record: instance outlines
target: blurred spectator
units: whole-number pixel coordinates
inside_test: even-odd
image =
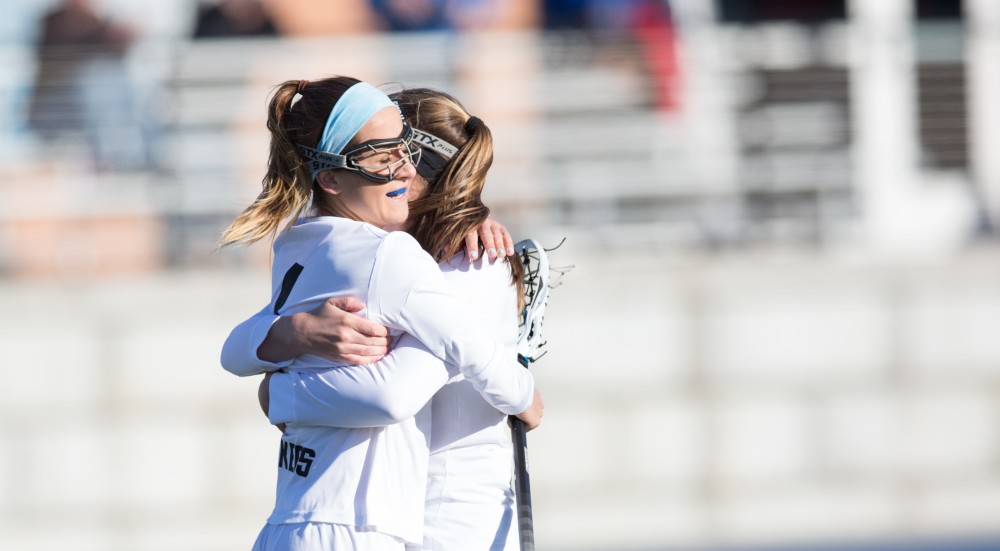
[[[586,14],[590,0],[542,0],[542,25],[545,30],[572,29],[582,29],[586,27]]]
[[[84,140],[90,147],[97,169],[145,168],[149,158],[146,142],[147,135],[141,129],[133,90],[124,65],[124,57],[133,41],[134,33],[127,27],[112,22],[98,15],[90,0],[64,0],[44,15],[40,23],[39,37],[36,45],[37,69],[29,113],[29,123],[42,139],[50,141],[68,137]]]
[[[811,0],[807,2],[799,2],[784,0],[718,0],[716,8],[720,21],[733,23],[750,24],[771,21],[793,21],[803,24],[817,24],[833,19],[846,19],[846,0]],[[945,4],[960,4],[955,0],[944,0]],[[928,4],[923,0],[918,0],[918,6]]]
[[[666,0],[542,0],[543,27],[548,30],[583,30],[588,37],[606,50],[613,52],[620,50],[623,42],[634,44],[640,55],[640,61],[652,85],[652,101],[658,110],[669,111],[679,108],[678,88],[679,68],[677,59],[676,36],[670,3]]]
[[[242,37],[255,36],[261,37],[279,35],[268,9],[258,0],[222,0],[214,3],[204,3],[199,5],[193,37],[197,39]]]
[[[389,31],[421,31],[448,30],[453,27],[448,15],[448,0],[370,0],[371,9],[381,21],[385,29]]]
[[[99,17],[88,0],[66,0],[45,14],[40,24],[40,30],[36,48],[38,68],[36,74],[33,99],[29,113],[29,121],[39,134],[46,138],[51,138],[65,130],[79,130],[83,128],[83,108],[77,95],[80,76],[90,61],[101,59],[120,59],[127,49],[132,38],[130,32]]]
[[[680,107],[679,96],[679,79],[680,75],[677,51],[677,36],[675,30],[673,15],[668,2],[661,0],[639,0],[632,3],[632,18],[629,24],[629,28],[640,48],[645,65],[653,85],[654,105],[659,111],[673,111]]]

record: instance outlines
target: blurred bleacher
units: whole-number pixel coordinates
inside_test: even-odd
[[[996,135],[981,99],[990,82],[992,29],[920,16],[930,2],[913,2],[910,15],[888,17],[904,0],[840,2],[851,9],[822,22],[728,20],[718,12],[753,2],[677,0],[677,72],[656,75],[635,36],[522,28],[461,33],[372,33],[197,41],[158,35],[138,44],[125,59],[136,93],[156,121],[152,166],[109,170],[95,167],[86,142],[72,137],[47,144],[25,125],[35,62],[27,40],[0,43],[0,179],[0,301],[10,314],[0,321],[7,380],[0,395],[0,549],[37,550],[246,549],[271,505],[274,432],[255,411],[255,380],[237,380],[217,367],[218,348],[231,326],[267,301],[267,246],[216,251],[218,232],[256,195],[266,159],[265,105],[271,87],[284,80],[343,73],[392,87],[431,85],[456,95],[495,132],[496,159],[487,188],[487,202],[516,235],[566,242],[553,261],[577,266],[553,296],[548,321],[550,353],[535,371],[549,406],[544,427],[532,436],[532,469],[540,548],[570,550],[982,551],[1000,548],[1000,340],[1000,257],[989,227],[991,179],[982,136]],[[153,2],[156,14],[179,9],[169,2]],[[999,9],[966,0],[982,13]]]
[[[668,75],[654,75],[635,36],[577,32],[545,33],[500,31],[466,34],[438,33],[144,43],[126,59],[138,99],[154,121],[147,146],[154,150],[151,169],[93,172],[84,140],[44,143],[28,129],[22,113],[30,95],[32,55],[26,46],[6,46],[1,55],[18,68],[0,85],[8,128],[0,171],[12,183],[0,191],[0,214],[12,229],[0,238],[0,269],[9,275],[77,273],[112,262],[117,270],[142,272],[158,268],[240,265],[241,254],[216,254],[212,242],[227,222],[256,195],[266,158],[265,99],[272,86],[286,79],[349,73],[393,89],[413,85],[437,87],[459,96],[495,130],[497,158],[486,195],[496,214],[520,233],[553,228],[604,249],[736,250],[751,247],[834,248],[855,246],[873,210],[865,207],[867,182],[856,171],[858,126],[850,64],[848,29],[842,21],[807,29],[784,23],[691,30],[677,46],[679,70]],[[956,208],[979,212],[972,223],[984,228],[985,197],[970,178],[966,98],[959,25],[923,23],[915,40],[924,59],[916,70],[919,154],[926,178],[960,178]],[[149,243],[94,243],[95,250],[76,254],[84,264],[44,257],[43,249],[66,256],[17,229],[27,218],[61,217],[60,200],[87,214],[84,227],[100,226],[92,214],[113,210],[122,223],[148,234]],[[674,106],[657,105],[657,89],[666,87],[680,99]],[[708,38],[713,49],[696,50]]]

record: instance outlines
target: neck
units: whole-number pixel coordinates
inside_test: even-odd
[[[347,208],[338,201],[334,200],[328,200],[314,203],[314,209],[317,214],[323,216],[328,216],[339,217],[357,221],[363,221]]]

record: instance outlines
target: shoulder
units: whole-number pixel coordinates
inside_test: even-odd
[[[385,261],[395,265],[412,263],[421,264],[429,263],[434,265],[434,261],[427,252],[422,249],[419,244],[410,234],[400,231],[386,232],[381,238],[381,243],[379,249],[379,255],[385,257]]]
[[[390,232],[382,238],[374,259],[368,292],[369,317],[392,327],[394,321],[399,322],[398,316],[414,289],[439,286],[444,284],[440,270],[429,254],[422,250],[416,240],[404,232]]]
[[[441,262],[440,267],[447,285],[456,293],[472,304],[482,316],[487,317],[487,312],[516,312],[516,292],[512,282],[508,263],[503,260],[492,261],[484,260],[469,262],[467,258],[456,256]]]
[[[510,282],[511,268],[509,262],[503,259],[492,260],[482,257],[474,261],[470,261],[464,251],[440,262],[441,271],[448,275],[471,274],[467,277],[474,277],[484,280],[496,280]]]
[[[376,255],[373,276],[384,281],[391,281],[396,285],[402,285],[408,287],[425,278],[429,273],[440,278],[440,270],[429,254],[424,251],[413,237],[404,232],[396,231],[387,233],[381,237]]]
[[[328,216],[298,218],[284,230],[275,241],[276,246],[290,243],[307,242],[315,243],[330,241],[351,241],[376,243],[381,241],[386,233],[368,224],[343,218]]]
[[[336,216],[317,216],[301,218],[295,221],[291,228],[303,231],[322,233],[335,233],[376,239],[380,239],[388,233],[366,223]]]

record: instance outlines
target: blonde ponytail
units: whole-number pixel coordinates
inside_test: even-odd
[[[267,172],[262,180],[262,191],[251,205],[238,215],[222,234],[219,244],[223,246],[239,242],[251,244],[267,236],[276,234],[282,223],[298,217],[311,203],[315,186],[305,161],[296,148],[296,144],[316,145],[330,111],[343,92],[360,81],[349,77],[331,77],[320,81],[290,80],[277,86],[269,102],[267,127],[271,135]],[[295,101],[296,95],[300,95],[299,101]]]

